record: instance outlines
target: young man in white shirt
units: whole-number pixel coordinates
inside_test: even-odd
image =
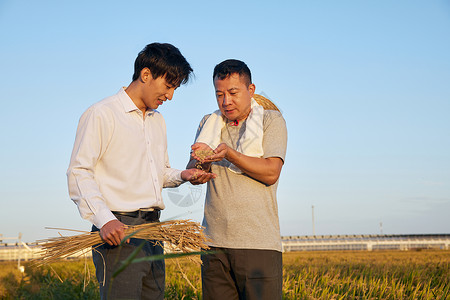
[[[163,117],[156,109],[167,101],[172,99],[175,89],[189,80],[192,70],[189,64],[177,48],[170,44],[153,43],[146,46],[137,56],[132,81],[128,87],[121,88],[118,93],[93,105],[81,116],[69,167],[67,173],[70,198],[77,204],[81,216],[93,223],[93,230],[99,230],[101,238],[106,244],[93,250],[93,258],[102,299],[164,299],[165,267],[164,261],[148,262],[131,265],[111,281],[112,275],[120,262],[130,255],[143,241],[133,238],[123,246],[117,247],[123,238],[125,225],[134,225],[159,221],[160,213],[165,207],[161,195],[162,187],[175,187],[186,181],[195,181],[195,184],[204,183],[215,176],[211,173],[193,169],[181,171],[170,167],[167,151],[166,128]],[[156,255],[164,253],[161,245],[147,241],[138,256]]]

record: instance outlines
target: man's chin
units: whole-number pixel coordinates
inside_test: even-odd
[[[229,114],[225,113],[224,116],[230,121],[234,121],[236,120],[238,116],[234,115],[233,113]]]
[[[150,106],[150,108],[155,110],[159,108],[160,105],[158,104],[153,104],[151,108]]]

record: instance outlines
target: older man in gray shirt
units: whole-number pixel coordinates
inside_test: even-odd
[[[256,101],[255,86],[252,82],[250,70],[244,62],[236,60],[226,60],[215,67],[213,75],[214,86],[219,110],[204,117],[200,122],[188,167],[195,166],[214,173],[218,176],[208,182],[203,224],[206,233],[211,239],[210,245],[216,253],[202,256],[203,263],[202,272],[203,299],[282,299],[282,265],[281,242],[276,195],[278,180],[284,162],[287,142],[287,131],[284,119],[278,110],[265,109]]]

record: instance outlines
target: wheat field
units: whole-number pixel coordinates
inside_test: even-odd
[[[295,252],[283,254],[283,299],[450,299],[450,251],[424,250],[420,251],[349,251],[333,252],[329,251],[317,252]],[[0,262],[0,299],[99,299],[98,285],[95,279],[95,271],[91,261],[88,259],[50,264],[39,268],[25,265],[25,273],[21,274],[17,269],[17,262]],[[186,258],[166,259],[166,299],[201,299],[200,267]]]

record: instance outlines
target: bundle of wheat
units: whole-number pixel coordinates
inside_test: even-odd
[[[206,243],[208,239],[203,232],[203,228],[199,223],[189,220],[173,220],[169,221],[158,222],[132,226],[128,226],[125,230],[126,238],[134,238],[150,240],[154,240],[158,242],[167,242],[170,250],[186,253],[193,252],[197,252],[209,249]],[[101,238],[99,232],[85,232],[78,235],[56,237],[38,241],[42,248],[40,258],[33,261],[34,265],[42,265],[55,262],[66,258],[70,256],[81,256],[92,249],[98,247],[104,243]]]
[[[257,94],[254,94],[253,97],[257,103],[261,105],[266,110],[274,110],[279,111],[278,107],[271,101],[265,97],[261,95]]]

